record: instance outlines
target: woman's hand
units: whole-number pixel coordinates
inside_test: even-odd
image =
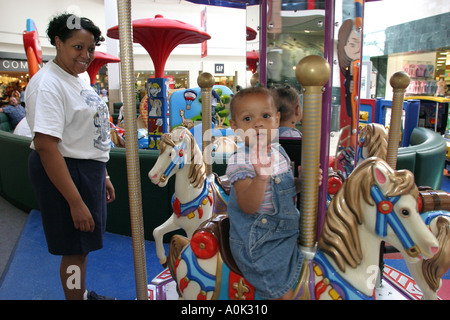
[[[109,176],[107,174],[106,181],[106,197],[107,203],[110,203],[114,201],[115,199],[115,190],[113,186],[111,181],[110,180]]]
[[[89,210],[83,201],[79,203],[75,204],[71,204],[70,207],[71,214],[75,229],[78,229],[83,232],[93,232],[95,227],[95,223]]]

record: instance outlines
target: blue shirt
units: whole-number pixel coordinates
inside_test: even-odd
[[[2,108],[3,112],[8,115],[11,124],[13,128],[14,129],[17,125],[25,116],[25,108],[21,105],[18,104],[17,106],[8,105],[8,106]]]

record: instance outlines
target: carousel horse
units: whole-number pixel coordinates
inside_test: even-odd
[[[431,211],[427,212],[425,205],[418,205],[425,210],[420,209],[422,219],[437,238],[439,242],[439,251],[430,259],[426,259],[412,262],[405,258],[406,264],[417,285],[422,291],[424,299],[433,300],[437,300],[437,292],[441,285],[441,278],[447,271],[450,267],[450,212],[446,211]],[[359,137],[359,143],[357,164],[359,164],[369,157],[378,157],[384,160],[386,159],[388,140],[388,133],[383,125],[375,123],[370,123],[361,130]],[[432,189],[431,193],[433,200],[433,204],[439,203],[440,209],[450,210],[450,206],[446,205],[449,201],[442,201],[441,197],[449,197],[449,195],[436,192]],[[423,198],[430,193],[429,189],[424,191],[420,191],[419,201],[424,202]]]
[[[388,143],[388,134],[384,126],[380,124],[376,123],[371,123],[367,125],[360,131],[358,144],[357,163],[358,164],[366,159],[370,157],[377,157],[386,160],[387,149]]]
[[[372,299],[374,291],[374,283],[378,273],[379,246],[381,241],[388,242],[400,250],[411,263],[418,261],[423,257],[431,258],[435,254],[439,243],[418,214],[418,190],[414,183],[414,176],[407,170],[393,171],[386,162],[378,158],[369,158],[355,169],[335,195],[328,207],[323,229],[318,244],[318,249],[311,261],[305,261],[299,280],[294,289],[295,299]],[[227,231],[228,217],[214,217],[199,228],[190,241],[182,236],[175,235],[171,241],[168,260],[168,266],[176,283],[179,294],[186,299],[246,299],[259,298],[252,287],[241,274],[230,254]],[[211,230],[208,225],[219,225]]]
[[[230,154],[236,151],[238,147],[236,143],[232,138],[225,136],[213,136],[212,139],[212,152],[219,153],[230,153]]]
[[[226,204],[215,183],[214,175],[207,177],[202,154],[191,133],[185,127],[177,127],[170,133],[162,135],[160,146],[160,154],[155,164],[148,175],[152,182],[160,187],[165,187],[171,176],[176,175],[175,184],[175,191],[172,198],[172,203],[173,213],[168,220],[158,227],[154,229],[153,234],[155,241],[157,255],[161,264],[165,265],[166,261],[165,251],[163,245],[163,235],[169,232],[182,228],[190,238],[199,225],[210,218],[214,212],[220,212],[226,210]]]

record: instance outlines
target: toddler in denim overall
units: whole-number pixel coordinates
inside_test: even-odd
[[[248,137],[244,137],[245,145],[232,155],[228,161],[227,174],[232,185],[228,205],[228,214],[230,222],[230,248],[236,263],[247,280],[254,286],[257,293],[264,299],[288,299],[292,297],[292,289],[298,279],[302,265],[303,257],[298,247],[297,240],[299,233],[299,212],[295,206],[296,188],[289,158],[283,148],[277,143],[272,143],[275,137],[267,134],[267,149],[270,154],[271,159],[278,159],[272,163],[268,173],[261,174],[257,164],[249,160],[252,147]],[[258,138],[265,133],[262,129],[278,129],[279,115],[269,91],[263,88],[251,88],[240,91],[232,100],[230,125],[234,130],[241,129],[245,132],[255,131]],[[248,207],[253,201],[256,205],[249,210]],[[250,188],[242,187],[242,183]],[[243,191],[245,196],[238,194]],[[254,197],[249,196],[254,192]]]

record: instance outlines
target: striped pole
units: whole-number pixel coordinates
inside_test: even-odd
[[[315,247],[316,240],[319,187],[318,183],[320,160],[321,123],[322,111],[322,99],[323,87],[329,79],[331,72],[328,62],[323,58],[319,56],[312,55],[304,58],[296,65],[296,75],[297,79],[302,86],[303,96],[302,145],[301,193],[300,210],[301,214],[300,223],[300,246],[307,250]]]
[[[132,242],[134,261],[137,300],[148,300],[146,260],[145,251],[145,244],[143,222],[140,172],[137,137],[136,111],[134,66],[133,53],[133,34],[131,16],[131,0],[121,0],[117,2],[118,10],[120,49],[122,84],[124,106],[125,124],[125,135],[128,137],[126,145],[126,160],[128,185]]]
[[[393,74],[390,79],[390,83],[393,88],[393,93],[392,108],[388,142],[386,161],[392,169],[396,170],[397,157],[399,145],[401,134],[401,120],[403,107],[404,95],[408,86],[410,82],[409,76],[405,72],[401,71]]]
[[[212,121],[211,106],[212,88],[215,82],[214,77],[210,73],[204,72],[198,76],[197,83],[201,89],[202,105],[202,146],[203,158],[206,165],[206,173],[208,177],[212,173],[212,155],[211,151],[208,147],[212,141]]]

